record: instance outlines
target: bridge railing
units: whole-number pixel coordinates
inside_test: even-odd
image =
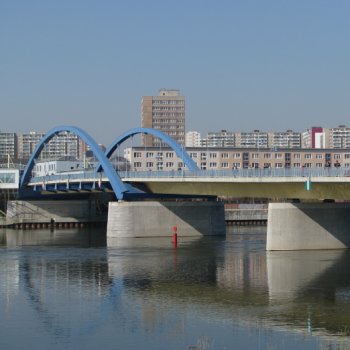
[[[118,173],[121,178],[205,178],[211,177],[214,178],[246,178],[253,177],[270,178],[277,177],[281,178],[296,177],[350,177],[350,168],[271,168],[267,169],[251,169],[205,170],[175,170],[165,171],[161,170],[151,171],[122,171]],[[73,180],[98,181],[107,176],[103,172],[99,173],[91,172],[81,172],[77,173],[69,173],[36,177],[31,177],[30,182],[64,181]]]
[[[5,163],[1,163],[0,165],[0,169],[15,169],[24,170],[26,166],[25,164],[9,163],[11,164]]]
[[[234,177],[239,178],[248,177],[259,177],[263,178],[282,177],[282,178],[289,177],[350,177],[350,168],[274,168],[262,169],[255,168],[251,169],[237,169],[217,170],[213,169],[207,170],[189,170],[165,171],[161,170],[151,171],[127,171],[119,172],[119,176],[122,178],[179,178],[183,177],[188,178],[201,178],[205,177],[222,178],[230,178]]]
[[[61,181],[76,180],[83,180],[98,181],[101,179],[106,177],[105,173],[104,172],[96,173],[92,171],[88,172],[85,172],[67,173],[52,175],[43,176],[31,177],[29,181],[30,182],[40,182],[38,183],[45,182],[55,181],[59,182]]]

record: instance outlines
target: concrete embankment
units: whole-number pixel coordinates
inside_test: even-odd
[[[225,220],[226,224],[233,225],[238,225],[259,224],[267,224],[268,210],[266,209],[225,209]]]
[[[17,201],[8,201],[7,218],[0,218],[0,227],[10,227],[22,229],[56,227],[81,227],[107,224],[107,215],[96,215],[96,206],[94,201],[70,200],[72,201]]]
[[[268,215],[267,205],[261,204],[225,204],[225,220],[226,224],[231,225],[259,225],[267,223]]]

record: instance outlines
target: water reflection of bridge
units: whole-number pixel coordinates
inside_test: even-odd
[[[46,246],[45,250],[16,249],[19,265],[10,271],[17,271],[19,282],[28,295],[30,304],[44,324],[47,332],[66,338],[72,336],[72,332],[91,333],[97,332],[112,319],[116,322],[121,313],[130,327],[139,318],[143,329],[149,331],[172,324],[173,310],[181,310],[176,327],[185,327],[182,316],[189,314],[208,320],[216,316],[223,320],[265,327],[282,326],[289,330],[307,331],[307,321],[321,334],[334,334],[342,330],[349,323],[350,305],[350,277],[347,272],[350,266],[350,251],[298,252],[265,252],[263,247],[266,237],[264,233],[257,231],[255,235],[228,236],[226,240],[182,239],[177,249],[173,249],[168,239],[108,239],[107,248],[92,250],[81,247],[106,246],[92,231],[84,237],[76,231],[65,233],[21,232],[6,231],[7,247]],[[81,329],[70,330],[73,322],[82,322]],[[246,230],[261,230],[258,226],[244,229]],[[64,250],[55,247],[67,246]]]

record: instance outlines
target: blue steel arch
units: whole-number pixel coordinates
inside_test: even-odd
[[[147,128],[134,128],[124,133],[113,142],[110,146],[105,153],[105,157],[109,158],[120,144],[133,135],[143,133],[147,134],[151,134],[159,138],[167,143],[176,153],[182,160],[189,170],[200,170],[196,164],[188,154],[185,150],[183,151],[180,144],[166,134],[162,132],[155,129]],[[95,173],[101,171],[102,164],[98,164],[95,169]]]
[[[85,141],[90,147],[94,154],[97,158],[105,173],[108,178],[113,189],[118,199],[123,199],[124,193],[130,190],[126,187],[101,149],[93,138],[83,130],[77,127],[71,126],[59,126],[49,131],[44,137],[38,145],[32,155],[26,167],[22,176],[20,184],[20,188],[23,188],[29,180],[32,171],[36,161],[45,145],[57,134],[63,131],[67,131],[72,132],[77,135]]]

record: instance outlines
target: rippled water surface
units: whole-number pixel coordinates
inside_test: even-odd
[[[346,331],[350,326],[350,250],[326,251],[265,252],[266,227],[227,227],[227,238],[180,238],[177,248],[172,247],[172,238],[122,239],[106,239],[104,230],[30,230],[24,231],[0,229],[0,349],[187,349],[191,347],[206,349],[329,349],[349,349]]]

